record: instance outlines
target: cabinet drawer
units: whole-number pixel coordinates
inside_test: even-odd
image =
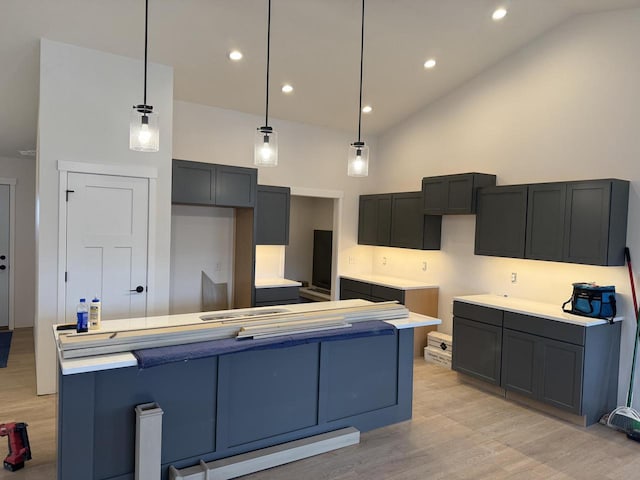
[[[503,311],[488,307],[471,304],[464,302],[454,301],[453,310],[454,316],[470,319],[481,322],[497,326],[503,326]]]
[[[585,345],[586,327],[527,315],[510,312],[504,312],[504,327],[510,329],[561,341],[581,345]]]
[[[348,290],[362,294],[367,296],[371,296],[371,284],[344,278],[341,278],[341,289]]]
[[[255,301],[257,303],[285,301],[287,302],[298,299],[298,287],[295,286],[291,287],[263,288],[256,288]]]
[[[403,290],[373,284],[371,287],[371,296],[379,298],[383,301],[397,301],[404,305],[404,299],[405,295]]]

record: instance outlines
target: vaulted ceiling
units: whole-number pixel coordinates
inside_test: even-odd
[[[555,26],[574,16],[608,10],[640,7],[639,0],[409,0],[366,0],[364,70],[364,103],[372,106],[374,111],[363,116],[363,133],[379,133],[449,92]],[[149,0],[149,61],[174,66],[176,99],[257,114],[264,114],[267,0]],[[361,0],[272,0],[271,89],[270,111],[273,117],[350,131],[357,127]],[[136,58],[143,57],[144,0],[1,0],[0,15],[0,156],[18,156],[18,150],[34,149],[36,145],[40,37]],[[509,12],[500,22],[492,21],[491,13],[502,4]],[[227,54],[235,48],[245,55],[239,63],[230,61]],[[422,64],[429,58],[437,59],[436,67],[427,71]],[[289,82],[295,90],[286,96],[279,88]]]

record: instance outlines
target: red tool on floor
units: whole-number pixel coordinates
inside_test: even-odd
[[[0,424],[0,437],[7,436],[8,438],[9,453],[4,462],[4,468],[10,471],[15,471],[24,467],[24,462],[31,459],[31,453],[27,431],[27,423],[14,423]]]

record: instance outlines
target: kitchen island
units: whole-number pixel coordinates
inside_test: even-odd
[[[413,327],[439,324],[441,320],[411,313],[408,318],[388,321],[393,327],[350,337],[345,327],[345,337],[320,336],[299,342],[167,363],[140,370],[135,356],[130,352],[73,359],[60,358],[59,389],[58,478],[66,480],[121,480],[134,478],[135,432],[135,405],[156,402],[162,409],[162,479],[166,480],[169,465],[181,468],[262,448],[346,427],[353,427],[364,431],[411,419],[413,366]],[[103,322],[102,330],[112,332],[200,323],[202,313]],[[263,309],[302,313],[371,304],[363,300],[267,307]],[[262,308],[228,311],[259,313]]]

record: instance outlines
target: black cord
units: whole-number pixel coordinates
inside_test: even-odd
[[[270,38],[271,16],[271,0],[268,0],[268,14],[267,37],[267,60],[266,83],[266,95],[265,118],[265,127],[268,127],[268,120],[269,98],[269,80],[270,58]]]
[[[143,102],[146,107],[147,103],[147,60],[148,38],[148,0],[145,0],[145,39],[144,62],[144,98]]]
[[[358,142],[362,141],[361,140],[361,131],[362,109],[362,102],[363,80],[363,60],[364,38],[364,29],[365,7],[365,0],[362,0],[362,11],[361,34],[361,38],[360,61],[360,81],[359,104],[358,132]]]

